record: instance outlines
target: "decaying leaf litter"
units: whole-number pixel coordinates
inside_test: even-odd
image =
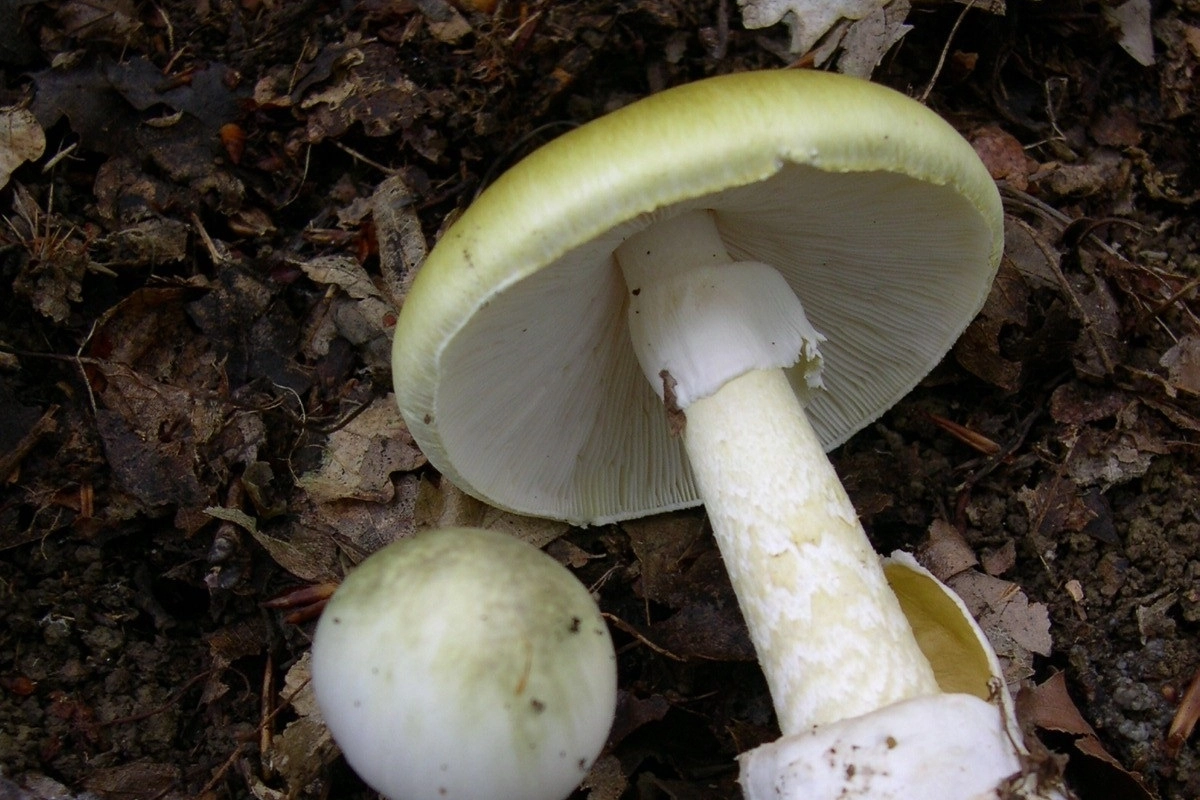
[[[927,101],[969,137],[1002,187],[1008,212],[1006,260],[985,310],[944,364],[894,410],[833,455],[878,550],[912,549],[962,594],[995,641],[1011,679],[1027,682],[1026,721],[1062,754],[1081,797],[1200,796],[1196,742],[1200,550],[1195,459],[1200,434],[1195,73],[1200,56],[1200,8],[1189,2],[1117,5],[821,3],[833,24],[792,53],[805,4],[735,4],[446,5],[441,3],[166,4],[145,8],[122,2],[17,2],[0,9],[0,178],[0,265],[9,284],[0,328],[0,575],[6,622],[0,637],[0,766],[14,796],[295,796],[362,792],[314,721],[304,679],[310,625],[263,605],[295,588],[324,585],[394,536],[450,522],[499,527],[542,545],[594,589],[620,645],[622,698],[611,742],[578,797],[736,797],[733,755],[774,737],[770,703],[700,511],[584,531],[499,513],[461,494],[427,467],[392,410],[387,347],[395,312],[429,242],[488,179],[558,131],[656,90],[711,74],[796,62],[861,72]]]

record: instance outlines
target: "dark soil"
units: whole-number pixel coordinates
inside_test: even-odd
[[[502,3],[491,11],[414,2],[13,0],[0,3],[0,107],[8,107],[1,156],[33,127],[46,139],[0,190],[0,363],[0,797],[367,797],[312,719],[303,686],[311,618],[265,604],[287,591],[326,584],[384,541],[442,520],[503,524],[544,544],[598,593],[620,647],[622,703],[611,743],[578,798],[736,798],[734,755],[775,736],[769,702],[700,511],[599,529],[569,530],[500,517],[461,498],[413,450],[390,406],[387,340],[396,305],[427,241],[497,173],[563,129],[662,88],[719,73],[786,65],[786,30],[745,31],[734,2]],[[1002,580],[1006,606],[981,605],[1012,675],[1028,684],[1029,724],[1069,759],[1068,774],[1083,798],[1200,798],[1200,750],[1188,735],[1200,709],[1200,353],[1200,162],[1196,159],[1200,7],[1194,0],[1150,4],[1156,63],[1143,67],[1118,45],[1122,34],[1098,3],[1011,2],[1004,14],[939,1],[921,5],[873,78],[925,100],[972,140],[1000,183],[1009,215],[1008,253],[987,308],[950,357],[900,405],[833,455],[879,550],[918,550],[933,562],[948,547],[980,559],[952,580]],[[413,223],[402,236],[382,237],[382,213]],[[356,461],[333,475],[329,457],[358,445]]]

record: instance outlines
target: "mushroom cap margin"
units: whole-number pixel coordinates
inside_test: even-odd
[[[663,91],[589,123],[543,146],[499,178],[449,227],[419,272],[398,318],[392,359],[397,398],[411,433],[432,463],[465,491],[507,510],[594,525],[699,503],[679,440],[670,438],[661,405],[641,378],[628,345],[623,316],[624,290],[610,250],[659,215],[719,204],[718,223],[734,257],[769,262],[786,248],[786,213],[771,214],[782,203],[798,207],[794,217],[830,239],[813,246],[817,257],[836,262],[833,251],[860,248],[873,263],[846,291],[879,308],[883,297],[900,293],[902,272],[916,272],[923,300],[894,318],[860,321],[851,351],[896,347],[900,330],[929,340],[880,355],[867,367],[855,366],[828,329],[827,393],[807,398],[821,440],[831,449],[884,412],[936,365],[984,302],[1003,248],[1003,215],[995,185],[969,144],[946,122],[916,101],[880,85],[828,73],[786,70],[721,76]],[[562,355],[539,377],[532,360],[561,344],[609,359],[590,367]],[[886,364],[904,365],[867,399],[841,399]],[[831,295],[836,288],[799,287],[814,324],[834,324],[851,312],[823,313],[804,294]],[[811,260],[781,271],[791,280],[814,280]],[[843,268],[836,263],[819,281],[832,281]],[[527,295],[530,323],[517,322]],[[768,186],[771,198],[754,198],[755,186]],[[855,211],[858,198],[869,200],[867,211]]]

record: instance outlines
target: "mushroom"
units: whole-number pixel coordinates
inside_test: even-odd
[[[500,508],[582,524],[601,524],[704,503],[786,736],[942,691],[825,452],[880,415],[933,368],[983,304],[1002,251],[1002,211],[996,186],[972,149],[945,121],[915,101],[876,84],[826,73],[778,70],[723,76],[664,91],[589,123],[544,146],[498,179],[446,231],[420,271],[399,315],[392,355],[397,398],[410,431],[432,463],[462,489]]]
[[[615,654],[607,627],[589,591],[555,559],[510,535],[477,529],[452,528],[428,531],[390,545],[370,556],[348,575],[322,614],[312,647],[312,681],[321,713],[349,763],[365,782],[391,800],[562,800],[577,786],[604,745],[614,715],[616,696]]]

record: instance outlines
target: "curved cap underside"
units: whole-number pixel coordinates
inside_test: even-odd
[[[731,257],[773,265],[796,291],[813,326],[825,336],[823,388],[809,394],[801,375],[793,381],[825,446],[831,449],[884,412],[933,368],[979,309],[987,293],[1002,248],[1002,214],[994,184],[972,150],[949,125],[914,101],[877,85],[825,73],[784,71],[727,76],[663,92],[569,133],[525,159],[479,197],[433,249],[399,315],[393,359],[397,396],[412,434],[432,463],[463,489],[497,506],[528,514],[594,524],[698,504],[681,441],[669,433],[665,410],[640,370],[625,327],[626,288],[612,253],[626,238],[658,219],[693,209],[710,209]]]

